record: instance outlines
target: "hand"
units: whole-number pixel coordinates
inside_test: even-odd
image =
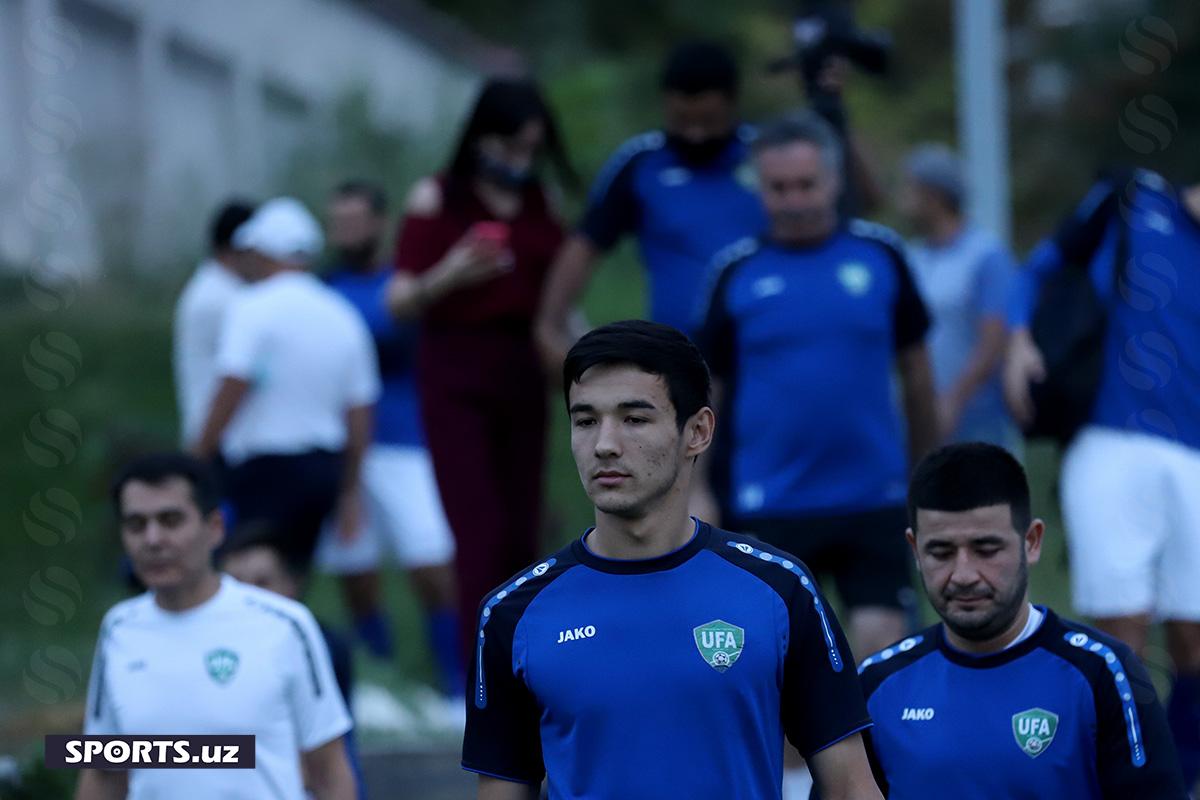
[[[336,530],[338,539],[342,544],[351,542],[361,533],[364,517],[363,503],[360,490],[356,485],[355,487],[343,489],[336,508]]]
[[[1042,353],[1034,342],[1028,329],[1022,328],[1013,332],[1010,338],[1003,373],[1003,384],[1005,400],[1015,420],[1024,428],[1032,423],[1034,416],[1034,410],[1031,392],[1031,383],[1041,383],[1046,377],[1046,370]]]
[[[469,230],[458,242],[453,245],[432,272],[437,274],[431,278],[442,283],[447,292],[493,279],[513,269],[512,252],[505,246],[493,240],[482,238]]]
[[[720,508],[715,496],[708,486],[696,484],[692,489],[689,496],[688,511],[690,515],[715,526],[719,526],[721,521]]]

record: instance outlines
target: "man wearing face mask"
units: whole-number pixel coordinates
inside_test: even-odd
[[[946,446],[927,457],[915,470],[908,494],[909,529],[906,534],[931,603],[942,622],[864,659],[859,670],[875,727],[866,733],[878,782],[892,800],[929,797],[982,798],[1049,797],[1076,800],[1107,798],[1148,798],[1182,800],[1187,796],[1165,715],[1144,667],[1126,644],[1028,601],[1028,570],[1040,557],[1045,524],[1032,516],[1028,486],[1023,469],[1012,455],[993,444],[969,443]]]
[[[582,295],[597,260],[628,233],[637,237],[647,278],[650,319],[690,333],[694,331],[696,309],[713,255],[729,243],[760,232],[766,223],[753,188],[753,174],[748,161],[749,127],[737,123],[738,72],[733,58],[722,46],[696,41],[678,46],[669,57],[661,77],[664,129],[635,136],[620,147],[598,175],[581,222],[559,252],[543,294],[536,330],[539,347],[548,368],[556,371],[574,338],[570,332],[569,311]]]

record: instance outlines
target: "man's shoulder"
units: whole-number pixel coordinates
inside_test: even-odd
[[[1136,657],[1128,645],[1114,637],[1079,621],[1060,617],[1048,611],[1040,639],[1044,648],[1072,664],[1092,682],[1098,681],[1109,686],[1118,674],[1123,676],[1127,664]]]
[[[222,576],[229,592],[227,608],[233,617],[260,630],[299,635],[304,640],[320,635],[320,629],[311,611],[302,603],[264,589],[237,581],[229,576]]]
[[[939,623],[902,639],[863,659],[859,665],[858,670],[865,694],[869,697],[886,679],[914,665],[927,655],[937,650],[940,634]]]
[[[854,239],[879,247],[899,256],[903,256],[907,249],[907,245],[902,237],[893,229],[883,224],[859,218],[853,218],[847,223],[845,229],[847,234]]]
[[[712,526],[707,547],[737,567],[753,575],[768,584],[780,594],[785,603],[795,596],[798,589],[804,590],[815,598],[818,587],[812,572],[805,564],[793,555],[761,541],[753,536]]]
[[[626,139],[615,149],[609,159],[608,165],[618,170],[646,155],[663,150],[666,146],[666,134],[660,130],[651,130],[639,133]]]
[[[501,618],[514,625],[523,615],[534,598],[568,571],[579,563],[573,552],[574,542],[524,568],[485,595],[480,606],[481,621],[485,622],[494,617]]]
[[[198,265],[184,285],[177,302],[177,309],[190,312],[225,307],[247,287],[246,283],[228,269],[211,260],[206,260]]]
[[[142,593],[122,600],[110,607],[103,617],[100,628],[101,637],[106,636],[119,626],[146,616],[154,602],[153,594],[149,592]]]

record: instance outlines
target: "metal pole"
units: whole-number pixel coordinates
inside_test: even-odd
[[[1005,67],[1004,9],[1002,0],[955,0],[955,27],[958,134],[968,185],[967,213],[973,221],[1008,242],[1011,234],[1011,220]]]

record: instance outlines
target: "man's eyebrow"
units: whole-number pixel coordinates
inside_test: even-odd
[[[641,399],[628,399],[618,403],[616,407],[622,410],[637,409],[654,410],[658,410],[656,405],[647,400]],[[583,403],[574,403],[569,408],[569,413],[595,413],[596,409],[591,404]]]

